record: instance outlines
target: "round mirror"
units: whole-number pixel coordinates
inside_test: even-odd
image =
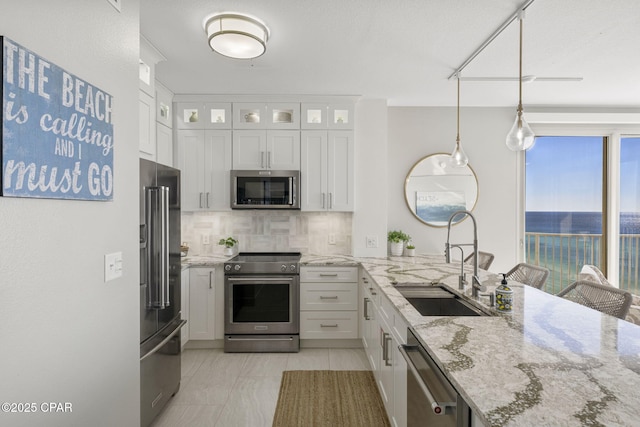
[[[478,193],[477,177],[471,166],[457,167],[450,164],[450,154],[434,154],[425,157],[417,162],[410,170],[405,181],[405,198],[407,205],[416,218],[429,226],[440,227],[447,227],[450,216],[455,212],[461,210],[472,211],[476,204]],[[460,215],[452,220],[452,224],[463,221],[467,216]]]

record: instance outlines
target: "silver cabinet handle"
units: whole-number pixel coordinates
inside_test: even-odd
[[[323,192],[322,195],[322,209],[325,209],[325,205],[326,193]]]
[[[209,199],[209,194],[211,193],[207,192],[206,195],[206,207],[209,208],[210,208]]]
[[[338,296],[320,296],[320,299],[323,300],[337,300],[338,298]]]
[[[267,168],[271,168],[271,151],[268,151],[267,154]]]
[[[338,326],[338,324],[320,324],[321,327],[326,327],[337,328]]]
[[[371,319],[368,313],[368,304],[370,300],[370,299],[365,297],[363,302],[364,314],[364,319],[367,320],[371,320]]]
[[[392,366],[392,363],[390,363],[390,358],[388,353],[389,351],[389,343],[390,343],[392,339],[389,333],[384,333],[383,338],[384,343],[383,348],[383,359],[385,362],[385,366]]]
[[[210,271],[209,274],[209,289],[212,289],[212,277],[213,271]]]
[[[202,200],[203,194],[201,191],[199,194],[199,208],[202,208],[203,207]]]
[[[338,275],[338,273],[320,273],[319,276],[322,277],[337,277]]]
[[[333,208],[332,193],[329,193],[329,204],[328,209],[332,210],[331,209]]]
[[[263,151],[260,152],[261,156],[261,168],[265,168],[265,152]]]

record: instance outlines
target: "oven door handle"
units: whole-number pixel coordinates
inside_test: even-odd
[[[227,277],[228,281],[231,282],[272,282],[293,281],[295,277],[288,277],[284,276],[282,277]]]
[[[416,349],[416,346],[400,345],[398,348],[406,362],[408,367],[414,376],[417,383],[429,401],[429,404],[435,415],[445,415],[447,407],[451,408],[455,410],[456,406],[456,402],[437,402],[433,395],[423,380],[409,353],[408,355],[407,349]]]

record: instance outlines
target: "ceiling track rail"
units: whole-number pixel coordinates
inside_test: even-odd
[[[535,0],[527,0],[519,7],[517,11],[512,14],[496,31],[490,35],[488,39],[483,42],[448,78],[448,80],[458,78],[461,72],[498,36],[516,19],[520,16],[520,14],[530,6]]]

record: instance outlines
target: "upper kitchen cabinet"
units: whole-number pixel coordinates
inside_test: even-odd
[[[232,129],[232,114],[231,103],[178,102],[175,106],[175,121],[177,129]]]
[[[177,164],[182,172],[181,181],[181,207],[183,211],[221,211],[230,209],[230,192],[229,171],[231,167],[231,151],[232,142],[230,130],[177,130]]]
[[[265,169],[282,170],[300,170],[300,132],[283,130],[240,130],[233,132],[233,169],[244,170],[261,170]]]
[[[173,166],[173,148],[172,111],[172,101],[173,93],[156,81],[155,111],[156,127],[156,161],[167,166]]]
[[[233,125],[234,129],[287,129],[291,130],[300,128],[300,103],[233,103]]]
[[[353,129],[354,125],[354,109],[353,104],[336,104],[302,103],[301,108],[301,129]]]
[[[158,116],[156,110],[158,103],[156,96],[155,67],[157,63],[167,59],[144,38],[140,36],[139,80],[139,147],[140,157],[153,161],[158,161],[157,156],[157,124]],[[162,153],[166,151],[163,146]]]
[[[309,131],[301,131],[301,209],[308,211],[354,211],[354,135],[352,131]]]

